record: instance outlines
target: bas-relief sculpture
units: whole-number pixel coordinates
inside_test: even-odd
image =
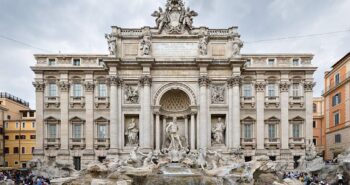
[[[152,42],[151,44],[151,36],[147,35],[145,35],[141,41],[140,44],[141,56],[149,56],[150,54]]]
[[[126,145],[128,146],[137,145],[139,144],[139,141],[138,136],[139,130],[137,126],[136,122],[134,118],[131,118],[130,122],[127,125],[125,134],[127,137],[127,141]]]
[[[212,104],[220,104],[225,103],[225,87],[223,86],[218,85],[214,85],[212,86],[211,87],[211,100]]]
[[[131,104],[135,104],[139,103],[139,89],[136,87],[129,85],[127,85],[125,89],[125,99],[126,103]]]
[[[205,36],[202,36],[199,40],[199,52],[200,56],[206,56],[208,53],[208,47],[209,37],[204,35]]]
[[[213,125],[212,132],[212,143],[215,144],[221,145],[224,144],[225,139],[224,137],[224,133],[226,129],[226,125],[225,124],[220,117],[216,120],[218,121]]]

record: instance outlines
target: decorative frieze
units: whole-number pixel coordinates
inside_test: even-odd
[[[317,84],[312,81],[305,81],[304,84],[304,88],[305,92],[312,92],[313,91],[313,87]]]
[[[255,87],[257,92],[264,92],[265,91],[266,83],[264,82],[256,82]]]
[[[203,76],[205,75],[201,76],[200,76],[198,80],[200,86],[209,86],[210,82],[210,78],[209,80],[208,76]]]
[[[44,91],[45,87],[45,83],[37,81],[36,81],[32,83],[36,90],[36,92],[40,92]]]
[[[242,80],[240,76],[235,76],[230,78],[229,78],[227,82],[228,82],[228,87],[239,86],[240,85]]]
[[[151,76],[147,75],[142,76],[139,80],[139,84],[140,82],[141,86],[150,86],[152,82],[152,80]]]
[[[118,76],[109,76],[108,80],[110,85],[118,86],[122,85],[122,79]]]
[[[65,92],[69,90],[70,86],[69,82],[65,81],[60,81],[59,84],[60,90],[61,92]]]
[[[85,91],[91,92],[92,91],[93,91],[95,86],[93,82],[85,82],[84,87],[85,85]]]
[[[283,92],[289,92],[289,85],[291,85],[287,82],[281,82],[279,86],[280,86],[280,91]]]

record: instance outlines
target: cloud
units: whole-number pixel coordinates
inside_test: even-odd
[[[165,0],[77,0],[73,1],[69,0],[56,1],[52,0],[15,1],[11,0],[1,0],[0,5],[0,34],[55,53],[107,53],[107,45],[103,34],[110,32],[110,26],[133,27],[141,27],[145,25],[154,25],[154,18],[149,15],[158,7],[165,5]],[[322,1],[312,0],[297,1],[293,0],[202,0],[185,0],[186,5],[200,14],[193,20],[196,26],[206,26],[214,28],[227,28],[231,26],[239,26],[239,31],[244,41],[254,41],[264,39],[336,31],[350,28],[348,20],[350,16],[350,1],[344,0],[326,0]],[[315,79],[318,85],[315,90],[315,95],[319,95],[323,87],[323,73],[334,63],[349,51],[350,33],[345,31],[344,33],[299,39],[293,39],[258,43],[254,42],[246,43],[242,52],[247,53],[312,53],[316,55],[312,63],[319,68],[315,75]],[[31,84],[34,76],[29,67],[35,63],[33,53],[45,53],[45,51],[32,48],[0,38],[0,91],[6,91],[30,101],[33,109],[35,104],[34,89]]]

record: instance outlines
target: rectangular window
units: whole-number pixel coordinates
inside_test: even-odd
[[[18,147],[14,147],[14,154],[18,154],[19,152],[19,148]]]
[[[244,84],[243,87],[243,96],[246,97],[251,97],[252,95],[252,88],[251,84]]]
[[[244,127],[244,138],[247,139],[251,139],[252,137],[252,124],[245,124]]]
[[[245,67],[246,66],[250,67],[251,65],[251,59],[247,59],[245,63]]]
[[[22,154],[23,154],[27,153],[25,151],[25,147],[22,147]]]
[[[268,84],[268,96],[271,97],[275,97],[276,95],[275,88],[275,84]]]
[[[9,135],[5,135],[4,138],[5,140],[9,140]]]
[[[20,138],[20,136],[19,135],[15,135],[15,140],[19,140]]]
[[[4,153],[7,154],[9,154],[9,148],[7,147],[4,148]]]
[[[313,121],[313,128],[316,128],[317,127],[316,122],[317,121]]]
[[[57,134],[56,136],[57,132],[57,129],[56,124],[48,124],[48,138],[56,139],[57,138]]]
[[[317,139],[313,139],[313,143],[316,147],[317,143]]]
[[[268,65],[270,66],[274,66],[275,64],[275,59],[268,59]]]
[[[314,102],[313,107],[313,113],[317,113],[317,106]]]
[[[48,85],[48,96],[51,97],[56,97],[57,95],[57,84],[52,84],[52,83]]]
[[[97,129],[97,136],[99,139],[103,139],[107,138],[107,125],[105,124],[98,124]]]
[[[82,85],[80,84],[73,84],[73,97],[82,97]]]
[[[106,84],[99,84],[98,87],[98,93],[99,97],[107,97],[107,88]]]
[[[30,111],[32,112],[28,112],[30,113],[30,117],[34,117],[34,111]]]
[[[26,125],[25,122],[22,122],[22,128],[25,128]]]
[[[73,65],[76,66],[80,66],[80,59],[73,59]]]
[[[30,139],[36,139],[36,135],[30,135]]]
[[[25,117],[23,118],[27,117],[27,112],[22,112],[22,117]]]
[[[292,93],[293,97],[299,97],[300,96],[299,91],[300,93],[300,88],[299,90],[300,85],[297,83],[293,83],[292,86]]]
[[[82,138],[81,132],[82,130],[82,124],[73,124],[72,127],[73,131],[72,129],[72,137],[76,139],[78,139]]]
[[[8,122],[5,122],[5,128],[8,128]]]
[[[26,136],[25,135],[21,135],[21,139],[26,139]]]
[[[338,93],[332,97],[332,106],[335,106],[341,103],[341,93]]]
[[[35,128],[35,122],[32,122],[32,128]]]
[[[269,139],[273,139],[276,138],[276,124],[269,124],[268,127],[268,135]]]
[[[292,62],[293,66],[299,66],[299,59],[293,59],[293,64]]]
[[[299,138],[300,136],[300,124],[293,124],[293,138]]]
[[[340,113],[339,112],[335,112],[334,115],[334,122],[335,126],[339,124],[340,122]]]
[[[18,130],[19,126],[19,123],[17,121],[16,123],[16,127]]]
[[[48,65],[51,66],[56,65],[56,60],[54,59],[49,59],[48,61]]]
[[[341,134],[336,134],[335,137],[335,143],[341,143]]]
[[[337,73],[334,78],[335,78],[335,85],[338,85],[340,82],[340,77],[339,73]]]

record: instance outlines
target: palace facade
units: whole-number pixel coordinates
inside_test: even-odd
[[[287,160],[291,165],[305,154],[305,146],[313,140],[312,127],[313,117],[313,74],[316,68],[311,65],[312,54],[241,54],[240,51],[243,46],[237,26],[226,29],[214,29],[192,26],[192,22],[197,13],[185,8],[181,0],[168,0],[164,10],[155,11],[152,16],[156,17],[156,27],[146,27],[132,29],[113,26],[111,33],[105,35],[110,53],[98,55],[92,54],[75,55],[61,54],[35,54],[36,63],[32,68],[35,74],[36,102],[36,119],[37,127],[35,155],[50,160],[64,160],[73,162],[78,170],[89,161],[110,158],[125,157],[136,145],[145,151],[153,150],[161,151],[169,146],[168,135],[172,133],[166,128],[170,122],[176,121],[182,145],[192,151],[204,148],[220,151],[224,154],[230,154],[240,148],[247,161],[258,155],[267,155],[272,160]]]

